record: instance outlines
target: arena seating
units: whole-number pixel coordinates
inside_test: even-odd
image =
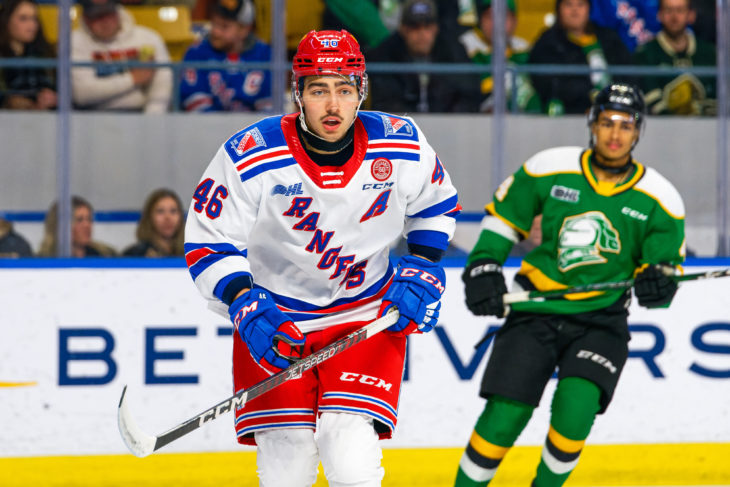
[[[526,40],[532,45],[547,27],[546,18],[551,17],[555,11],[555,0],[529,0],[531,1],[517,1],[517,25],[514,34]]]
[[[173,6],[138,6],[124,6],[133,15],[137,23],[155,30],[160,33],[166,43],[172,60],[177,61],[181,60],[187,47],[194,42],[195,38],[192,28],[191,16],[189,8],[183,5]],[[51,4],[40,4],[39,9],[39,15],[46,38],[53,44],[57,43],[58,31],[58,6]],[[72,23],[72,28],[77,28],[80,12],[77,6],[73,6],[71,15]]]

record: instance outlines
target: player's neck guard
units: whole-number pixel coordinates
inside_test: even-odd
[[[307,144],[316,151],[331,153],[340,152],[354,141],[354,135],[355,127],[353,123],[343,137],[339,140],[332,142],[325,140],[307,129],[306,124],[303,122],[302,117],[298,117],[297,131]]]
[[[599,162],[594,151],[590,158],[590,162],[602,170],[614,174],[622,174],[628,171],[633,165],[633,159],[630,154],[627,163],[619,167],[609,166]]]

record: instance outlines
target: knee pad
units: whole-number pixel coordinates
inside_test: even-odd
[[[260,481],[260,487],[311,487],[316,480],[319,462],[318,450],[314,438],[314,432],[310,429],[275,429],[256,432],[255,437],[257,445],[257,471]]]
[[[373,426],[373,419],[359,414],[337,413],[322,413],[316,434],[316,438],[325,475],[331,487],[379,487],[385,471],[381,465],[382,453],[377,435]]]
[[[568,377],[559,381],[553,397],[551,408],[551,418],[550,422],[553,428],[562,435],[573,440],[583,440],[587,438],[593,424],[596,415],[601,408],[600,401],[602,391],[598,386],[589,380],[577,377]]]

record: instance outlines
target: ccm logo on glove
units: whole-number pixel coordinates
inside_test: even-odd
[[[445,288],[439,279],[435,276],[425,271],[419,269],[411,268],[403,268],[400,274],[401,277],[420,277],[420,279],[434,286],[442,295],[445,290]]]
[[[242,319],[246,317],[249,313],[258,310],[258,301],[254,301],[249,305],[245,306],[238,311],[233,320],[233,322],[237,330],[239,325]]]

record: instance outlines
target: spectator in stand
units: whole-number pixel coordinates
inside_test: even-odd
[[[634,55],[634,62],[639,65],[685,68],[695,66],[714,66],[716,61],[716,49],[712,44],[697,38],[689,27],[695,21],[696,15],[691,0],[660,0],[659,17],[662,28],[654,40],[640,47]],[[683,73],[678,76],[646,76],[642,78],[642,84],[649,113],[654,114],[687,115],[716,115],[715,78],[711,76],[705,77],[698,77],[690,73]]]
[[[38,17],[38,6],[34,0],[3,0],[0,4],[0,58],[55,58],[55,53],[45,38]],[[14,67],[0,69],[0,107],[10,109],[41,110],[56,108],[57,100],[55,89],[55,69],[32,67]]]
[[[372,109],[397,113],[430,112],[474,112],[478,110],[481,97],[479,86],[479,76],[470,74],[456,74],[406,73],[392,72],[383,74],[375,74],[371,76],[372,92]],[[378,47],[371,52],[368,58],[370,62],[409,63],[470,63],[469,59],[462,45],[454,38],[450,38],[439,34],[437,9],[433,0],[408,0],[404,6],[399,28]]]
[[[212,14],[210,34],[199,43],[189,48],[184,57],[184,61],[210,61],[230,63],[231,67],[211,69],[186,69],[180,85],[181,108],[188,111],[253,111],[268,110],[272,108],[270,71],[259,69],[240,69],[250,62],[267,62],[271,60],[271,47],[257,38],[254,33],[255,13],[254,6],[251,0],[219,0]]]
[[[0,217],[0,257],[3,258],[31,257],[33,255],[31,247],[26,239],[14,230],[12,223]]]
[[[398,29],[405,0],[324,0],[325,7],[322,19],[323,28],[329,30],[336,30],[345,29],[352,33],[366,49],[372,49],[378,46],[394,32]],[[455,38],[459,35],[461,20],[463,16],[461,5],[469,2],[450,0],[434,0],[439,13],[438,20],[440,34],[448,38]]]
[[[117,255],[116,250],[106,244],[92,240],[94,211],[90,203],[82,197],[73,195],[71,202],[71,257],[108,257]],[[44,232],[38,256],[53,257],[58,255],[57,233],[58,223],[58,204],[54,203],[47,213],[44,225]]]
[[[101,110],[118,110],[141,111],[148,113],[163,113],[168,110],[172,91],[172,74],[170,68],[127,67],[110,63],[113,62],[170,62],[168,50],[161,36],[151,29],[136,24],[133,17],[115,0],[79,0],[82,7],[81,25],[71,33],[71,57],[74,62],[98,62],[95,67],[78,67],[72,69],[72,87],[74,104],[79,108]]]
[[[184,222],[182,206],[180,199],[174,191],[162,188],[154,191],[148,196],[145,202],[140,220],[136,231],[137,243],[124,250],[123,255],[134,257],[159,257],[180,256],[184,255]]]
[[[611,29],[618,33],[630,52],[634,52],[638,46],[642,45],[651,40],[661,28],[657,15],[659,6],[659,0],[593,0],[591,12],[591,20],[597,25]]]
[[[589,0],[556,0],[556,22],[537,39],[529,57],[529,64],[550,64],[587,65],[592,68],[604,69],[611,65],[631,65],[631,55],[617,33],[612,30],[595,25],[589,19],[591,5]],[[594,71],[587,75],[531,75],[532,82],[540,97],[543,108],[549,115],[574,114],[583,114],[590,108],[592,95],[612,82],[612,77],[605,71]]]
[[[491,65],[492,38],[493,34],[492,6],[492,0],[476,0],[478,19],[478,26],[463,33],[459,38],[472,61],[478,64]],[[522,112],[537,113],[541,112],[540,100],[531,83],[528,75],[521,73],[514,78],[510,74],[505,76],[506,87],[507,105]],[[516,5],[515,0],[507,0],[507,10],[505,27],[507,38],[507,49],[505,55],[509,64],[526,64],[529,56],[529,43],[525,40],[514,35],[517,19]],[[492,112],[494,105],[492,94],[493,82],[491,72],[486,72],[482,75],[481,84],[481,92],[483,99],[480,105],[480,112]],[[516,106],[512,107],[513,97],[516,101]],[[512,87],[513,78],[516,82]]]

